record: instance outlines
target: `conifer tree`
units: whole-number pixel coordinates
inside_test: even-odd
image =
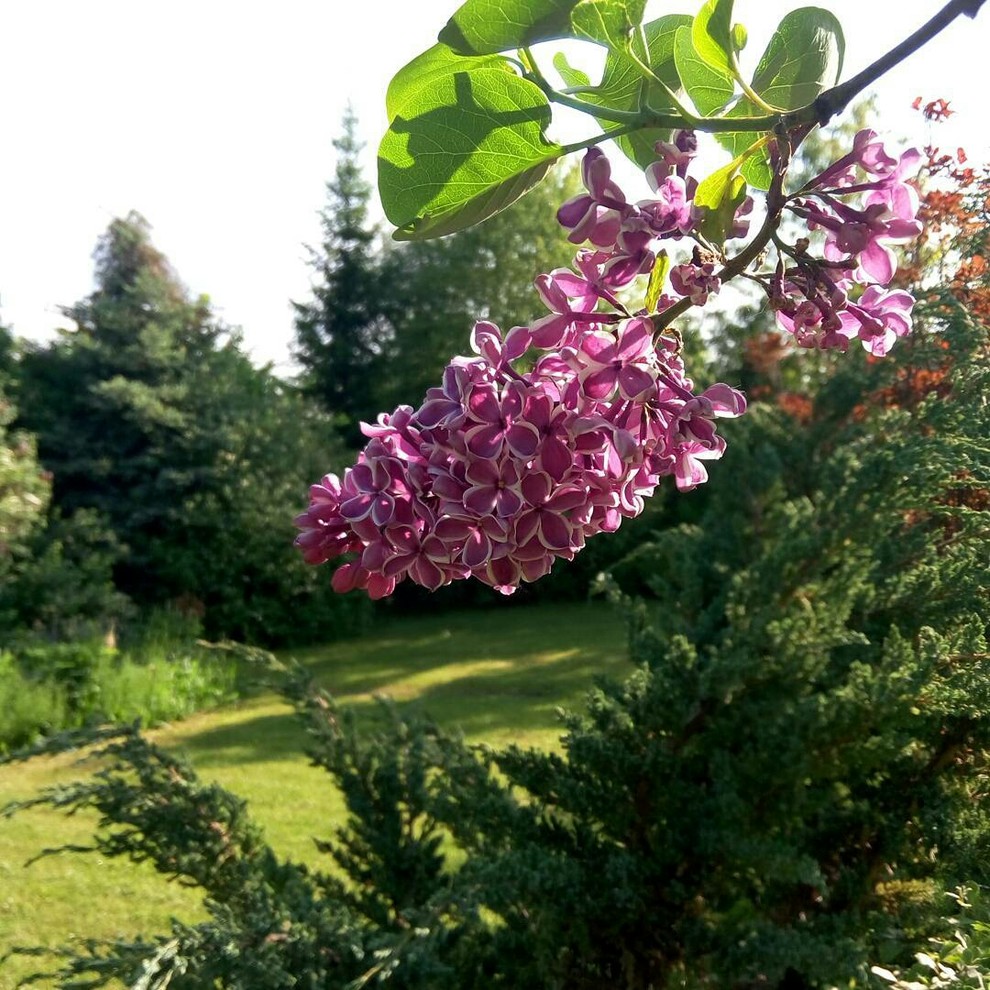
[[[85,513],[103,520],[115,547],[114,579],[118,589],[143,607],[178,604],[203,618],[207,634],[273,641],[306,636],[298,610],[315,595],[328,598],[324,582],[293,560],[291,519],[306,490],[309,472],[322,470],[338,443],[327,418],[266,368],[255,368],[242,348],[237,331],[226,328],[212,316],[207,298],[191,299],[162,254],[152,245],[148,223],[135,213],[112,222],[96,251],[96,289],[66,313],[76,324],[48,346],[29,346],[21,363],[20,422],[38,436],[40,460],[53,476],[53,505],[66,522]],[[347,627],[343,617],[355,612],[354,605],[324,604],[334,618],[312,619],[322,631]]]
[[[162,254],[151,244],[148,222],[137,213],[113,221],[95,249],[95,291],[65,313],[75,324],[50,345],[29,347],[23,359],[21,420],[38,435],[41,460],[54,476],[54,502],[67,516],[83,508],[100,512],[129,552],[117,575],[121,589],[141,601],[161,600],[182,591],[165,577],[162,550],[182,523],[183,504],[190,493],[209,484],[222,436],[213,436],[201,418],[210,393],[196,381],[220,343],[223,330],[211,317],[206,298],[191,301]]]
[[[316,277],[311,301],[296,304],[296,358],[302,366],[304,390],[337,418],[348,441],[360,442],[359,421],[374,416],[374,390],[387,333],[380,300],[379,256],[375,250],[376,233],[367,214],[372,189],[363,176],[359,157],[362,146],[357,136],[357,118],[349,107],[343,119],[341,135],[333,142],[338,155],[333,179],[327,183],[327,201],[320,214],[323,234],[321,247],[312,251],[311,263]]]
[[[12,395],[14,390],[13,337],[8,329],[0,325],[0,584],[10,579],[12,572],[23,555],[31,532],[42,523],[50,496],[51,480],[38,463],[34,438],[28,434],[10,428],[17,414]]]

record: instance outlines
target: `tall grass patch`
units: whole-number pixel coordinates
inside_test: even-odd
[[[241,684],[237,662],[231,655],[190,645],[168,650],[159,641],[154,648],[122,652],[98,642],[48,644],[34,643],[0,652],[0,753],[10,751],[58,731],[102,721],[130,722],[139,719],[147,724],[159,724],[234,700],[239,696]]]

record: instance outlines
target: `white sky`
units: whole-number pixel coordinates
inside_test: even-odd
[[[431,45],[458,0],[281,0],[279,4],[223,0],[0,0],[0,318],[22,336],[40,340],[65,321],[57,310],[92,291],[92,248],[110,220],[135,208],[152,223],[154,240],[193,293],[208,292],[220,317],[243,328],[252,357],[288,371],[292,324],[290,300],[307,298],[309,281],[304,244],[319,243],[318,213],[334,163],[332,144],[348,99],[358,114],[370,180],[374,181],[374,150],[385,126],[384,95],[389,78],[405,62]],[[971,159],[990,159],[990,115],[983,110],[990,8],[973,21],[961,19],[930,46],[888,75],[879,89],[880,128],[921,145],[930,139],[919,115],[907,109],[915,96],[948,98],[958,115],[935,132],[936,144],[966,147]],[[821,0],[843,23],[847,39],[846,78],[919,26],[942,5],[936,0]],[[748,53],[757,58],[780,15],[802,2],[736,0],[736,17],[750,29]],[[700,1],[668,0],[649,7],[651,17],[671,11],[693,12]]]

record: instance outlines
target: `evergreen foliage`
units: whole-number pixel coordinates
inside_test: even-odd
[[[53,477],[53,522],[37,539],[19,588],[12,589],[20,625],[56,636],[72,635],[70,619],[78,615],[108,625],[121,616],[120,594],[144,608],[171,604],[201,618],[207,635],[244,638],[269,643],[293,641],[353,630],[363,608],[355,602],[335,600],[320,575],[309,573],[292,552],[292,519],[312,477],[325,470],[339,444],[329,423],[294,388],[251,364],[236,333],[214,320],[206,297],[192,300],[150,238],[150,229],[143,217],[135,214],[113,221],[96,249],[96,288],[89,297],[65,312],[76,324],[48,346],[28,346],[14,371],[19,389],[19,422],[38,437],[39,459]],[[103,599],[99,608],[89,601],[99,588]]]
[[[50,481],[38,462],[34,438],[22,431],[11,431],[10,426],[17,414],[11,399],[5,394],[10,385],[5,380],[2,361],[5,345],[11,342],[9,333],[0,325],[0,582],[9,579],[12,570],[23,556],[31,534],[43,517],[50,495]]]
[[[344,117],[342,134],[333,142],[337,153],[334,179],[327,183],[327,201],[321,213],[323,241],[320,249],[312,251],[311,263],[316,275],[312,302],[296,303],[296,358],[303,367],[305,390],[336,416],[348,442],[360,443],[359,421],[374,416],[370,408],[389,332],[382,306],[382,285],[375,245],[377,235],[367,216],[371,189],[362,172],[359,156],[362,146],[357,135],[357,119],[349,107]]]

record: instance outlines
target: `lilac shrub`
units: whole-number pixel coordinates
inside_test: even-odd
[[[477,322],[471,338],[472,355],[455,357],[417,409],[404,405],[361,428],[370,441],[342,478],[329,474],[311,488],[309,508],[297,518],[297,545],[311,565],[347,555],[331,579],[338,593],[360,588],[376,599],[388,596],[405,578],[431,590],[471,576],[506,594],[547,574],[557,559],[571,560],[593,535],[617,530],[623,519],[637,516],[664,476],[672,476],[679,491],[689,491],[708,480],[706,462],[719,459],[726,447],[715,420],[742,415],[747,403],[740,391],[721,382],[699,392],[686,371],[673,319],[691,306],[702,306],[744,268],[711,243],[703,230],[707,211],[693,202],[699,185],[687,172],[697,149],[693,132],[680,130],[672,143],[657,143],[658,160],[645,170],[652,197],[632,203],[615,182],[603,151],[592,147],[582,161],[585,192],[562,205],[557,218],[579,250],[572,267],[537,276],[534,287],[549,313],[505,332],[489,321]],[[918,235],[918,197],[907,181],[920,160],[913,150],[893,160],[872,131],[861,131],[850,153],[783,201],[753,241],[775,242],[777,268],[748,275],[764,287],[778,320],[800,346],[844,349],[857,338],[870,353],[881,356],[910,329],[911,295],[886,289],[897,267],[890,246]],[[788,246],[776,231],[784,208],[807,225],[807,236]],[[729,240],[746,236],[753,204],[747,196],[735,209],[726,233]],[[650,277],[646,308],[631,313],[622,299],[644,277]],[[690,244],[690,256],[674,265],[667,250],[684,252]]]

